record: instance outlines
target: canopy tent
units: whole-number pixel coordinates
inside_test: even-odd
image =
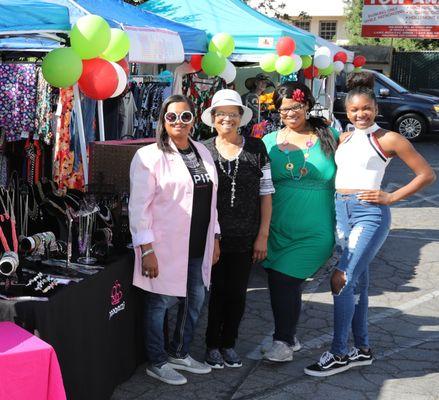
[[[314,54],[315,39],[313,35],[301,32],[296,28],[279,22],[260,13],[248,6],[240,0],[223,0],[219,1],[211,0],[150,0],[138,7],[142,9],[197,28],[206,31],[210,37],[220,32],[227,32],[233,36],[236,44],[235,51],[231,58],[235,61],[259,61],[262,54],[273,52],[279,38],[283,36],[292,37],[296,43],[296,53],[300,55]]]

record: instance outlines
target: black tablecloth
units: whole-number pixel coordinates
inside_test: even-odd
[[[143,348],[141,328],[142,321],[141,300],[142,292],[132,286],[133,258],[132,254],[125,254],[112,261],[98,274],[88,277],[79,283],[70,285],[52,296],[48,302],[28,302],[16,304],[18,322],[23,324],[25,328],[38,331],[41,338],[53,346],[57,354],[68,399],[75,400],[91,400],[109,399],[115,387],[129,378],[139,363],[143,361]]]

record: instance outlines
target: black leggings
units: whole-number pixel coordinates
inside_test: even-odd
[[[294,345],[294,337],[296,333],[296,329],[301,310],[302,296],[302,285],[304,279],[295,278],[272,269],[267,269],[268,277],[268,284],[270,293],[271,305],[273,313],[275,326],[275,331],[273,336],[273,340],[283,341],[290,345]]]
[[[235,346],[235,341],[238,335],[239,326],[245,309],[246,295],[249,276],[252,264],[252,251],[245,252],[221,253],[218,263],[212,267],[212,272],[208,319],[208,324],[206,334],[206,344],[208,348],[231,348]]]

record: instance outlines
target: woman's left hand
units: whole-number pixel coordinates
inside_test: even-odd
[[[266,258],[267,256],[267,238],[266,236],[258,235],[254,243],[253,250],[253,256],[252,258],[254,263],[260,262]]]
[[[218,262],[220,255],[220,243],[218,239],[215,239],[214,244],[214,249],[213,256],[212,265],[214,265]]]
[[[379,190],[366,190],[357,195],[357,198],[360,200],[366,201],[379,204],[385,205],[389,205],[393,203],[392,198],[392,194]]]

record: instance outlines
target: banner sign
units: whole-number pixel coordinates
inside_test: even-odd
[[[439,39],[439,0],[364,0],[362,19],[362,37],[393,38],[432,39]]]

